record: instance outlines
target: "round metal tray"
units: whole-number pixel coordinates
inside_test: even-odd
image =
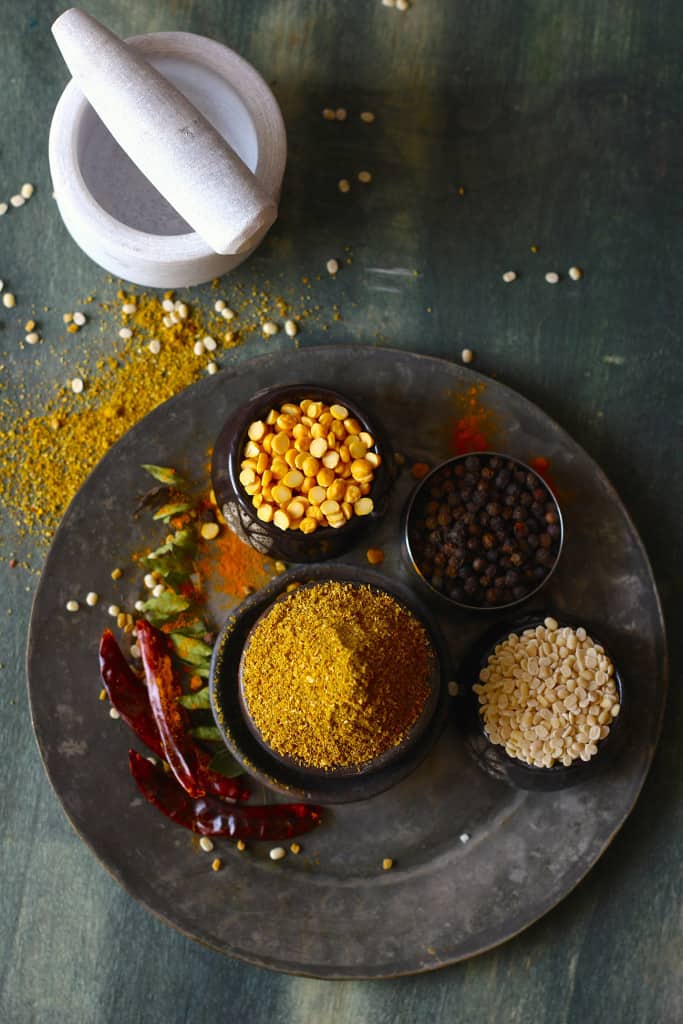
[[[482,952],[521,931],[565,897],[598,859],[632,809],[645,779],[659,734],[666,693],[666,643],[657,592],[641,541],[619,498],[596,464],[548,417],[516,392],[487,380],[482,398],[501,423],[495,446],[524,461],[546,455],[562,491],[566,533],[563,558],[541,599],[567,618],[581,616],[595,624],[619,663],[628,666],[630,697],[639,722],[614,764],[597,778],[554,794],[524,792],[482,772],[471,758],[452,719],[420,768],[396,786],[362,803],[336,806],[326,814],[323,826],[302,839],[303,852],[275,864],[268,859],[268,844],[255,844],[243,855],[226,840],[216,844],[225,869],[214,874],[189,834],[142,801],[128,772],[126,751],[136,740],[122,723],[112,721],[98,698],[97,649],[112,585],[109,572],[131,552],[150,543],[150,522],[129,517],[145,481],[138,468],[143,463],[169,464],[196,479],[204,479],[206,454],[228,414],[261,388],[306,379],[334,388],[353,366],[353,397],[383,420],[396,449],[411,459],[436,463],[450,454],[444,425],[458,416],[454,395],[485,380],[467,369],[441,360],[389,350],[332,346],[264,357],[198,383],[154,411],[109,451],[71,504],[54,539],[34,602],[28,648],[29,693],[35,732],[46,771],[71,823],[117,880],[137,899],[180,931],[227,954],[279,970],[328,978],[387,977],[430,970]],[[400,517],[414,479],[405,470],[395,485],[387,515],[366,542],[387,552],[381,572],[411,582],[400,552]],[[433,606],[456,665],[470,644],[492,626],[492,618]],[[93,589],[104,596],[98,607],[69,615],[64,604],[75,592]],[[140,581],[130,577],[117,584],[117,602],[131,607]],[[343,560],[365,564],[365,545]],[[393,871],[380,870],[384,857],[395,859]]]

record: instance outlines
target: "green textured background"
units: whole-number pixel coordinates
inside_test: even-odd
[[[234,279],[296,293],[302,275],[316,276],[329,256],[352,247],[354,263],[334,280],[315,282],[313,293],[325,311],[338,302],[345,317],[326,333],[303,332],[301,342],[365,341],[456,358],[464,344],[476,350],[476,367],[517,388],[556,418],[603,465],[636,520],[652,559],[672,634],[672,687],[662,741],[641,800],[626,826],[588,879],[562,905],[516,940],[473,961],[428,976],[387,982],[328,983],[280,976],[222,958],[195,945],[152,918],[120,889],[72,832],[44,775],[31,732],[24,682],[23,655],[34,575],[7,567],[15,542],[10,516],[0,522],[0,754],[0,1018],[3,1022],[266,1021],[384,1023],[396,1021],[680,1021],[683,1017],[680,844],[683,839],[679,611],[681,595],[681,315],[683,147],[681,141],[683,7],[678,0],[518,0],[417,0],[406,15],[386,9],[378,0],[137,0],[93,0],[88,9],[122,35],[177,29],[207,34],[233,46],[265,74],[284,111],[290,150],[279,221],[265,243]],[[48,32],[58,4],[0,0],[0,189],[6,199],[27,179],[38,187],[29,205],[0,219],[0,275],[18,296],[17,310],[0,309],[0,398],[65,375],[49,348],[20,351],[21,326],[33,306],[52,308],[41,317],[46,337],[61,334],[61,312],[95,289],[102,299],[116,288],[70,241],[51,198],[46,142],[52,111],[68,75]],[[542,274],[576,263],[586,269],[582,283],[547,287]],[[340,197],[335,181],[363,168],[373,171],[373,185]],[[324,105],[348,107],[349,123],[328,125],[319,115]],[[94,355],[107,353],[110,342],[94,330],[87,336]],[[397,277],[378,274],[371,267],[402,267],[418,273]],[[235,358],[259,354],[265,343],[250,340]],[[362,108],[379,115],[372,127],[357,122]],[[512,267],[520,281],[506,287],[499,275]],[[208,301],[208,289],[194,289],[190,298]]]

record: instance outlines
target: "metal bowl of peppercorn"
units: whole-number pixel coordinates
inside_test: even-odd
[[[353,400],[333,390],[305,383],[262,390],[227,419],[214,445],[211,470],[213,489],[221,512],[234,533],[258,551],[287,562],[308,563],[334,558],[353,547],[385,511],[394,475],[393,457],[383,426],[357,406]],[[311,406],[317,415],[306,415]]]
[[[430,591],[451,604],[469,611],[498,611],[516,606],[538,592],[552,576],[561,555],[564,531],[562,515],[558,502],[546,483],[530,466],[509,456],[494,452],[477,452],[456,457],[441,464],[422,480],[410,498],[405,513],[403,535],[405,552],[412,568]]]
[[[484,633],[466,653],[457,671],[460,686],[458,723],[465,733],[467,750],[482,770],[523,790],[552,791],[583,783],[613,763],[623,747],[628,733],[628,704],[625,710],[623,679],[610,651],[593,625],[535,609],[499,621]]]

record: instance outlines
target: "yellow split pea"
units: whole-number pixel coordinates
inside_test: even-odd
[[[355,515],[362,516],[370,514],[374,507],[370,491],[375,471],[381,464],[381,456],[375,449],[375,439],[345,406],[304,398],[300,403],[284,403],[279,410],[271,409],[265,418],[250,423],[240,466],[239,482],[251,498],[259,519],[283,530],[296,529],[307,535],[320,527],[340,528]]]

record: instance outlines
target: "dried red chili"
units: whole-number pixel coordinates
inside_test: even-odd
[[[134,750],[129,750],[129,764],[131,773],[138,787],[147,800],[175,822],[200,835],[222,835],[234,839],[284,840],[309,831],[321,821],[323,811],[320,807],[300,803],[267,805],[248,807],[238,806],[230,807],[211,797],[192,799],[174,778],[157,765],[152,764]]]
[[[101,677],[111,703],[120,716],[150,750],[163,760],[167,759],[165,751],[151,706],[147,687],[135,674],[120,649],[112,632],[106,629],[101,638],[99,654]],[[192,754],[194,765],[194,780],[198,789],[233,801],[246,800],[249,796],[249,790],[240,778],[229,778],[210,769],[210,755],[186,736],[186,747]],[[186,727],[186,715],[179,707]]]
[[[164,753],[159,734],[151,709],[146,687],[137,677],[123,654],[111,630],[105,630],[102,635],[99,650],[99,661],[101,678],[111,704],[118,712],[121,718],[153,753],[163,759]]]
[[[177,699],[182,695],[182,688],[174,671],[170,646],[167,637],[144,620],[139,620],[136,625],[138,645],[142,659],[150,705],[163,747],[164,757],[184,790],[192,797],[198,798],[204,796],[205,790],[196,780],[197,768],[196,748],[189,739],[187,715]]]

